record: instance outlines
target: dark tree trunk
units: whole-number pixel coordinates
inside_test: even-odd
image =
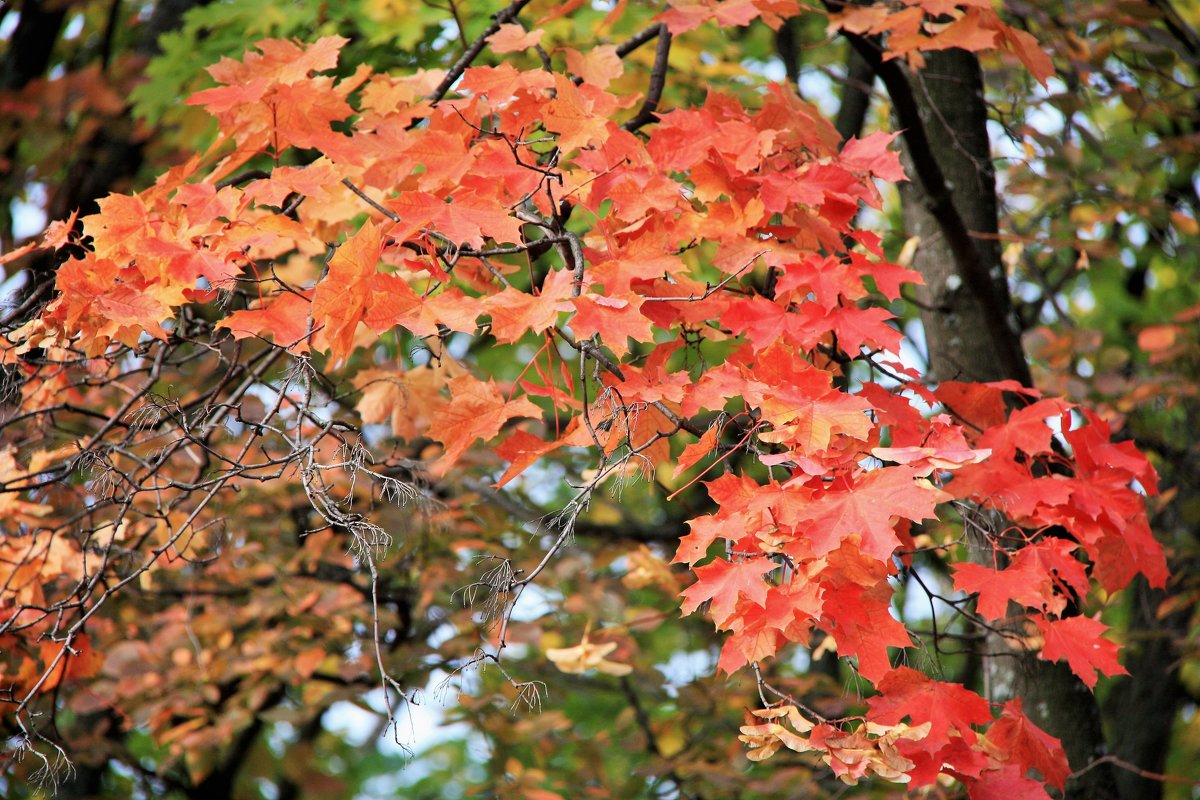
[[[876,76],[872,66],[856,49],[852,47],[848,49],[846,67],[847,77],[843,87],[835,127],[844,140],[861,135],[871,100],[871,88]]]
[[[995,296],[1002,299],[1005,319],[1012,317],[1008,293],[1000,257],[995,178],[986,126],[987,111],[983,96],[982,74],[976,57],[962,50],[952,50],[928,54],[926,67],[911,82],[930,147],[937,158],[952,200],[968,231],[974,234],[973,243],[995,288]],[[990,381],[1010,378],[1028,382],[1027,374],[1015,374],[998,355],[994,334],[986,324],[983,306],[989,299],[978,296],[966,282],[942,228],[942,221],[929,210],[925,188],[918,179],[900,185],[907,234],[921,238],[913,263],[926,281],[916,294],[924,307],[921,313],[930,361],[930,376],[935,380]],[[1005,347],[1021,349],[1015,327]],[[910,175],[915,175],[909,147],[904,147]]]
[[[1160,616],[1158,612],[1163,600],[1182,591],[1178,584],[1166,591],[1150,589],[1141,577],[1129,589],[1130,629],[1139,632],[1139,636],[1126,644],[1123,661],[1130,675],[1115,684],[1105,703],[1104,712],[1112,722],[1112,753],[1123,762],[1150,773],[1163,774],[1171,747],[1177,715],[1188,698],[1179,676],[1179,668],[1183,655],[1180,643],[1186,641],[1194,609],[1194,603],[1178,603],[1173,612]],[[1116,776],[1121,798],[1125,800],[1162,800],[1165,786],[1161,780],[1143,776],[1131,769],[1120,769]],[[1197,563],[1194,558],[1178,558],[1171,561],[1171,573],[1181,576],[1196,574]],[[1160,522],[1165,530],[1170,530],[1175,514],[1166,512]],[[1196,493],[1193,482],[1185,480],[1180,492]],[[1175,540],[1182,541],[1192,537],[1181,525]]]
[[[909,170],[915,179],[900,189],[908,234],[920,237],[913,264],[927,282],[919,292],[931,377],[937,380],[989,381],[1011,379],[1030,385],[1000,256],[995,178],[991,155],[981,69],[975,56],[959,49],[926,54],[927,67],[907,81],[920,120],[900,118]],[[1106,753],[1099,710],[1093,695],[1065,665],[1046,663],[1033,654],[1008,651],[1004,638],[997,636],[989,639],[987,687],[993,701],[1022,696],[1026,713],[1047,732],[1063,741],[1072,769],[1078,771]],[[1114,770],[1106,762],[1074,778],[1067,786],[1066,798],[1105,800],[1117,798]],[[961,241],[955,241],[963,228],[970,233],[976,264],[967,264]],[[895,97],[896,75],[886,82],[900,112],[904,105]],[[931,155],[936,158],[938,171],[920,162]],[[930,174],[936,180],[939,170],[943,186],[930,185]],[[981,544],[991,558],[991,544]],[[947,192],[953,209],[944,204]]]

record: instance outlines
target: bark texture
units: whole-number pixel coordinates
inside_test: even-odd
[[[937,159],[953,204],[973,238],[973,243],[994,287],[994,298],[1000,298],[1004,318],[1011,321],[1011,308],[999,249],[995,177],[986,125],[987,119],[981,72],[977,59],[963,50],[929,53],[927,67],[910,82],[931,151]],[[1027,374],[1015,373],[998,353],[1001,348],[1021,349],[1015,328],[1010,325],[1011,341],[998,344],[986,321],[984,304],[990,299],[978,296],[965,281],[938,216],[931,210],[926,188],[917,180],[900,185],[906,231],[920,240],[913,264],[927,282],[918,291],[933,380],[991,381],[1011,378],[1028,382]],[[904,151],[909,173],[915,175],[912,147],[906,137]]]

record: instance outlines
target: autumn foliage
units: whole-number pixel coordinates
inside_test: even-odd
[[[761,707],[750,710],[740,737],[752,762],[789,750],[823,762],[847,785],[872,776],[920,787],[955,778],[974,797],[1043,797],[1071,774],[1061,744],[1031,723],[1019,697],[996,704],[911,656],[918,641],[892,611],[897,578],[919,553],[949,565],[955,610],[1010,648],[1064,664],[1088,686],[1125,671],[1097,611],[1138,574],[1163,587],[1168,571],[1144,506],[1158,492],[1156,470],[1095,411],[1014,382],[928,382],[900,358],[902,336],[891,307],[920,275],[885,258],[879,236],[856,225],[861,210],[881,208],[881,186],[906,179],[891,133],[844,141],[819,111],[782,84],[736,94],[711,91],[697,106],[664,108],[655,82],[632,91],[619,45],[557,49],[538,67],[539,20],[516,23],[521,1],[509,7],[481,40],[500,61],[396,75],[338,61],[347,40],[329,35],[310,43],[268,39],[207,69],[215,85],[186,99],[216,120],[215,141],[141,191],[102,198],[99,212],[51,227],[39,245],[59,258],[48,302],[9,331],[1,353],[8,383],[0,496],[0,699],[23,748],[53,762],[57,740],[45,714],[67,697],[81,715],[146,703],[135,719],[204,774],[204,746],[231,733],[187,712],[179,686],[223,660],[221,620],[210,616],[190,634],[183,607],[152,632],[130,613],[106,616],[120,596],[178,591],[251,564],[256,587],[284,568],[315,576],[330,562],[368,577],[365,590],[283,587],[232,625],[279,616],[305,622],[264,636],[236,657],[301,684],[316,674],[367,675],[398,703],[409,697],[378,629],[378,576],[409,535],[387,504],[436,527],[478,574],[470,599],[493,605],[484,645],[458,662],[504,665],[518,599],[572,543],[595,498],[647,480],[689,509],[688,529],[673,552],[634,551],[628,569],[678,596],[682,614],[704,614],[721,633],[720,672],[753,671],[797,647],[833,652],[851,663],[868,695],[861,713],[830,718],[758,676]],[[888,55],[919,69],[923,53],[953,46],[1015,59],[1044,81],[1050,61],[1030,35],[1003,22],[990,3],[911,1],[831,12],[830,29],[888,38]],[[544,553],[524,563],[488,549],[465,498],[550,482],[572,488],[553,519],[508,522],[543,541]],[[800,9],[790,0],[674,3],[642,40],[661,49],[703,23],[777,25]],[[632,651],[596,626],[544,653],[564,673],[629,674]],[[171,652],[171,692],[122,676],[122,668]],[[304,509],[301,542],[270,541],[260,526],[285,512],[282,497]],[[375,631],[337,621],[375,605]],[[527,703],[541,688],[512,673],[511,693]]]

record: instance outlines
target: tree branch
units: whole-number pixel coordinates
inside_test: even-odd
[[[451,87],[480,54],[486,45],[489,38],[498,31],[501,25],[513,22],[519,13],[532,0],[513,0],[513,2],[493,16],[493,22],[471,44],[462,55],[451,67],[441,82],[425,99],[434,104],[441,100]]]
[[[660,23],[657,27],[658,44],[647,95],[639,112],[632,118],[622,125],[623,130],[633,132],[652,122],[664,89],[671,42],[671,35],[665,24]]]

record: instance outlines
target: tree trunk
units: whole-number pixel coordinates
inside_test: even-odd
[[[1011,318],[1011,308],[999,249],[995,176],[986,126],[987,111],[983,96],[982,74],[976,57],[962,50],[952,50],[928,54],[926,67],[911,82],[931,150],[938,159],[952,201],[968,231],[976,235],[973,242],[995,288],[996,297],[1002,298],[1004,317]],[[1012,374],[998,355],[993,333],[986,324],[983,305],[989,300],[977,295],[963,279],[961,269],[941,227],[941,220],[929,210],[925,188],[918,179],[899,185],[907,234],[921,238],[912,264],[926,280],[916,294],[924,307],[921,313],[930,364],[929,376],[935,380],[989,381],[1013,378],[1028,383],[1027,374]],[[916,175],[909,146],[904,148],[909,175]],[[1004,345],[1021,349],[1015,328],[1009,332],[1015,340]]]
[[[931,377],[937,380],[987,381],[1012,379],[1028,385],[1030,380],[1013,314],[999,248],[995,177],[991,157],[981,70],[976,56],[959,49],[926,54],[927,67],[909,81],[920,124],[901,118],[908,169],[915,179],[900,189],[907,232],[921,239],[912,264],[927,282],[919,291]],[[994,702],[1022,696],[1026,713],[1042,728],[1063,741],[1073,770],[1083,768],[1106,752],[1098,707],[1092,694],[1065,665],[1049,664],[1028,653],[1013,653],[999,636],[991,637],[986,668],[989,694]],[[1106,762],[1069,782],[1065,797],[1094,800],[1116,799],[1114,770]],[[955,221],[949,219],[944,201],[939,205],[938,196],[947,194],[962,225],[971,235],[976,263],[966,265],[961,242],[955,242]],[[929,185],[930,168],[919,161],[933,154],[944,182],[942,187]],[[899,111],[903,111],[892,78],[887,84]],[[979,283],[980,269],[985,270],[987,286]]]

